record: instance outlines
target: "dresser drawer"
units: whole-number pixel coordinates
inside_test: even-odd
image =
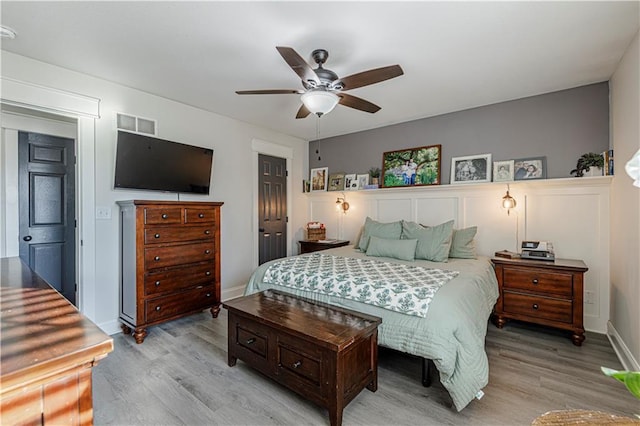
[[[145,228],[145,244],[151,244],[175,242],[181,242],[199,240],[209,240],[214,238],[214,231],[213,226],[200,226],[194,227],[177,226],[175,227],[157,227]]]
[[[309,355],[298,348],[282,345],[279,341],[278,348],[278,365],[281,374],[285,371],[293,374],[315,386],[320,387],[321,359]]]
[[[144,208],[144,224],[180,224],[183,222],[182,217],[182,209],[178,207],[167,207],[163,208]]]
[[[250,351],[263,358],[267,358],[268,337],[257,331],[251,329],[250,323],[247,328],[238,324],[237,333],[237,337],[236,344]]]
[[[185,223],[203,223],[205,222],[215,224],[215,212],[213,209],[185,208]]]
[[[205,264],[194,265],[173,269],[167,271],[155,272],[145,274],[145,296],[154,295],[169,292],[173,292],[188,288],[206,284],[212,282],[214,279],[215,266],[213,262],[209,262]]]
[[[214,255],[214,242],[206,242],[202,243],[179,245],[167,247],[149,248],[145,248],[145,266],[147,270],[181,265],[185,264],[202,262],[213,259]]]
[[[503,298],[503,310],[508,313],[526,315],[531,317],[566,323],[572,323],[572,304],[571,300],[564,300],[532,295],[528,295],[504,291]]]
[[[571,298],[573,293],[572,282],[572,275],[569,273],[541,271],[530,268],[504,267],[504,280],[503,284],[504,288],[523,290],[530,292],[561,296]]]
[[[168,318],[188,312],[203,309],[216,303],[215,296],[214,286],[205,286],[191,290],[163,297],[154,298],[146,301],[145,304],[146,322],[151,322]]]

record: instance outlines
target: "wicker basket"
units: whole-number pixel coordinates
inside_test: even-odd
[[[326,229],[322,228],[307,228],[307,239],[310,240],[316,241],[318,240],[322,240],[326,239]]]

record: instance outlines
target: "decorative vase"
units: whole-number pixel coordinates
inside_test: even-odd
[[[602,176],[603,174],[602,168],[593,166],[590,166],[589,170],[583,172],[583,176],[588,177],[598,176]]]

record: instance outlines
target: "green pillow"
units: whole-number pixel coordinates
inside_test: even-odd
[[[394,239],[399,240],[402,232],[402,226],[400,221],[388,223],[378,222],[367,216],[361,238],[358,244],[358,248],[364,252],[366,252],[368,247],[370,237],[373,236],[386,239]]]
[[[473,259],[477,258],[474,238],[477,232],[477,226],[457,230],[453,230],[452,242],[449,254],[449,258]]]
[[[398,239],[386,239],[372,236],[371,235],[366,253],[369,256],[388,257],[402,260],[411,261],[415,260],[415,256],[417,241],[416,239],[406,239],[402,240]]]
[[[453,227],[454,221],[452,220],[433,227],[426,227],[414,222],[402,221],[402,239],[418,239],[415,258],[429,260],[437,262],[446,262],[448,258],[452,240]]]

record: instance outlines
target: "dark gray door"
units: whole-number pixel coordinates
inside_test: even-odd
[[[76,300],[75,269],[75,165],[74,140],[70,139],[26,132],[19,132],[18,160],[19,164],[19,199],[20,229],[19,253],[22,260],[73,304]]]
[[[259,161],[259,247],[259,265],[270,260],[285,257],[287,242],[286,230],[287,225],[286,196],[286,159],[259,154]]]

